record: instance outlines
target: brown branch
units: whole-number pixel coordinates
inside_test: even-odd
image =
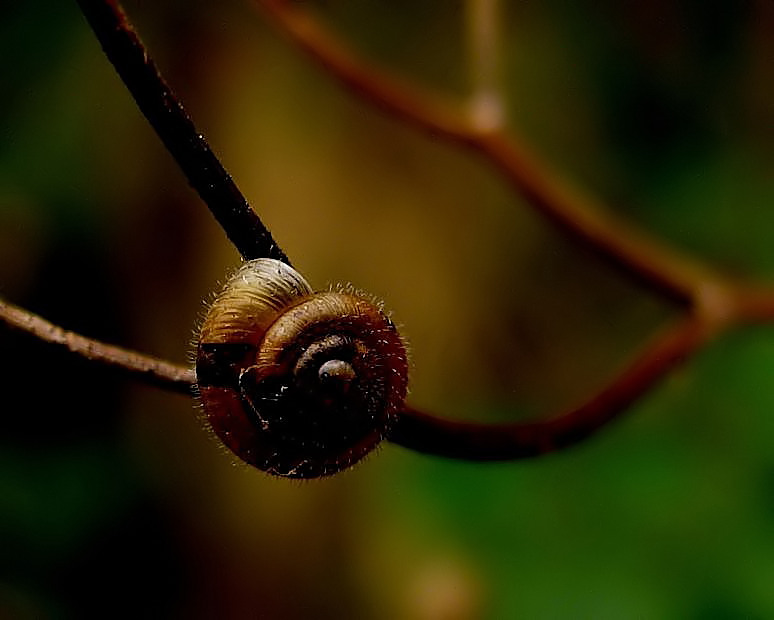
[[[710,334],[701,320],[687,319],[658,336],[632,363],[604,388],[583,405],[555,417],[540,421],[487,425],[446,420],[411,409],[404,410],[389,437],[390,441],[414,450],[453,458],[473,460],[509,460],[536,456],[570,446],[585,439],[614,419],[682,361],[701,346]]]
[[[625,271],[666,297],[687,305],[692,304],[698,283],[708,277],[705,268],[630,227],[607,212],[602,204],[573,187],[525,145],[523,141],[500,130],[484,131],[460,108],[403,80],[397,79],[386,71],[363,60],[305,10],[284,0],[255,0],[285,35],[330,75],[362,99],[408,125],[478,153],[506,178],[530,204],[559,227],[616,267]]]
[[[472,144],[522,195],[532,206],[562,230],[579,241],[613,267],[621,270],[666,298],[687,306],[694,304],[702,282],[716,279],[709,269],[628,224],[604,208],[599,202],[572,186],[555,172],[533,152],[513,136],[500,132],[479,135]]]
[[[121,371],[124,375],[167,390],[191,395],[196,376],[193,370],[175,365],[166,361],[98,341],[64,329],[26,310],[0,299],[0,321],[11,328],[25,332],[44,342],[66,350],[95,363]]]
[[[695,308],[683,320],[660,334],[624,369],[585,403],[566,412],[544,420],[488,425],[444,419],[410,408],[403,411],[389,437],[390,441],[414,450],[453,458],[473,460],[509,460],[536,456],[568,447],[584,440],[615,419],[680,364],[725,329],[746,324],[770,324],[774,322],[774,287],[767,285],[706,281],[697,288]]]
[[[180,167],[191,185],[199,194],[236,248],[245,259],[267,257],[289,262],[287,258],[210,148],[204,137],[196,128],[182,105],[160,74],[145,48],[129,23],[119,3],[114,0],[78,0],[79,5],[101,44],[106,55],[129,90],[139,107]]]
[[[281,0],[256,0],[272,20],[291,41],[325,69],[328,74],[335,78],[355,94],[406,124],[446,139],[464,142],[471,138],[462,109],[419,89],[364,62],[307,12]]]

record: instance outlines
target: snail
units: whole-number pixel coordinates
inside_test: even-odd
[[[240,459],[268,473],[283,477],[312,478],[330,475],[351,467],[371,451],[386,435],[406,399],[408,367],[406,348],[395,326],[379,304],[350,289],[315,292],[299,272],[288,265],[275,259],[260,258],[243,263],[226,283],[209,308],[200,329],[195,354],[198,393],[207,422],[214,433]]]

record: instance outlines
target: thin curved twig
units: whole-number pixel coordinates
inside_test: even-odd
[[[443,419],[408,408],[400,416],[389,437],[390,441],[417,451],[459,459],[474,460],[511,460],[536,456],[570,446],[585,439],[614,419],[705,342],[711,333],[702,322],[692,317],[682,321],[658,336],[634,361],[603,389],[582,405],[557,416],[537,421],[487,425]]]
[[[176,365],[164,360],[98,341],[64,329],[29,311],[0,299],[0,321],[11,328],[25,332],[48,344],[61,348],[88,360],[116,370],[130,377],[163,389],[191,395],[195,379],[194,370]]]
[[[393,76],[383,69],[363,60],[308,12],[296,4],[281,0],[254,0],[291,41],[329,74],[362,99],[405,123],[425,132],[476,152],[498,170],[529,203],[557,226],[601,256],[610,264],[625,271],[663,296],[686,305],[692,304],[698,282],[709,276],[704,267],[633,228],[608,212],[601,203],[573,187],[511,132],[507,134],[501,129],[482,129],[469,114],[445,100]]]
[[[101,44],[106,55],[129,90],[137,104],[183,172],[191,185],[199,194],[236,248],[245,259],[267,257],[289,262],[286,256],[210,148],[204,136],[198,132],[191,119],[160,73],[130,24],[118,2],[114,0],[78,0],[78,4]]]

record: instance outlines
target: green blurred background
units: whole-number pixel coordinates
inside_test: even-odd
[[[0,618],[82,618],[86,617],[462,619],[471,618],[774,618],[774,326],[733,332],[703,351],[608,429],[575,449],[533,461],[487,465],[446,461],[388,445],[352,472],[315,483],[280,482],[237,464],[207,435],[190,399],[121,380],[42,346],[29,338],[0,329],[3,431],[0,435]],[[474,157],[414,132],[351,98],[276,35],[246,0],[147,3],[135,0],[127,9],[161,68],[277,240],[316,286],[344,280],[384,298],[412,345],[412,404],[451,417],[491,421],[546,415],[586,398],[625,362],[673,311],[553,230]],[[510,120],[555,166],[643,228],[734,273],[774,279],[774,3],[767,1],[503,1],[501,66]],[[202,302],[239,260],[119,83],[73,2],[0,3],[0,293],[67,328],[185,363]],[[369,57],[412,79],[462,98],[468,93],[463,2],[329,0],[309,4]]]

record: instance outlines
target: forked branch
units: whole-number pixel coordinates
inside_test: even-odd
[[[246,259],[268,257],[288,262],[288,259],[213,152],[203,135],[198,131],[181,103],[163,78],[137,35],[128,22],[120,4],[114,0],[78,0],[79,5],[101,44],[106,55],[129,90],[141,110],[185,175],[191,185],[199,194],[240,254]]]

